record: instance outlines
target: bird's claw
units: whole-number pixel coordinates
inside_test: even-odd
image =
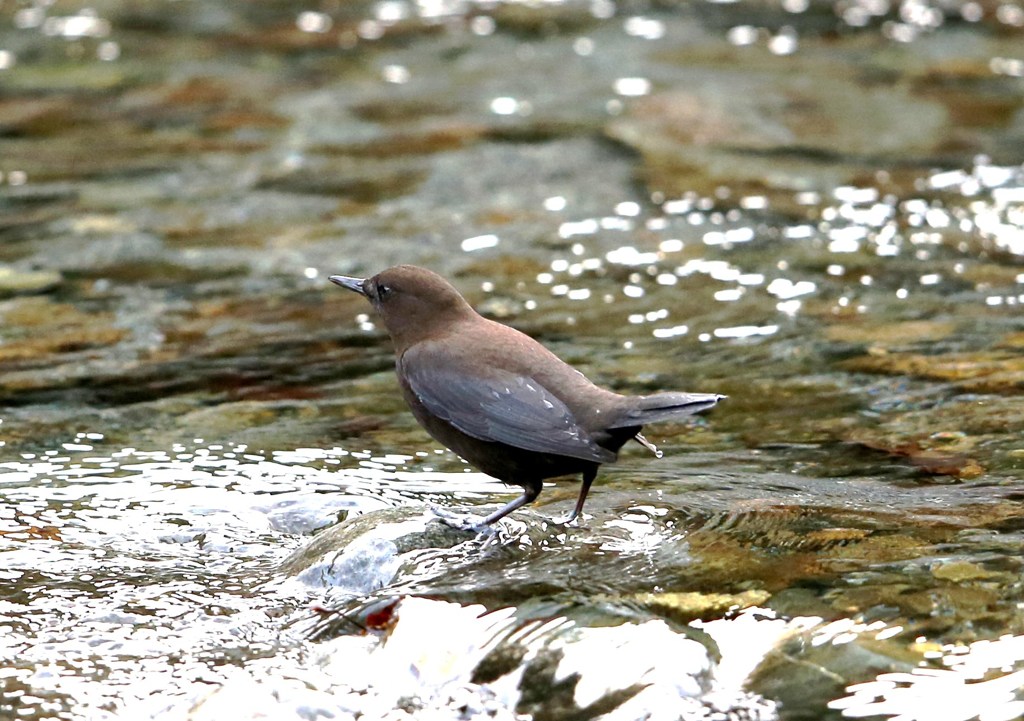
[[[443,524],[455,530],[478,533],[486,532],[492,530],[491,526],[486,524],[478,517],[470,515],[453,513],[444,509],[431,506],[430,510]]]
[[[553,520],[554,523],[565,526],[580,526],[580,518],[579,514],[575,512],[571,512],[564,518],[560,520]]]

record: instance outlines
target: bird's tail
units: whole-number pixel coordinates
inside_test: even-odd
[[[612,424],[609,428],[622,428],[678,419],[711,408],[727,396],[717,394],[669,392],[646,396],[631,397],[633,402],[631,408]]]

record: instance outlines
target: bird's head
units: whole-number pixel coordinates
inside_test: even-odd
[[[452,323],[464,318],[477,316],[475,311],[448,281],[432,271],[412,265],[399,265],[385,270],[372,277],[364,279],[337,275],[328,277],[330,281],[366,297],[381,317],[399,352],[421,339],[440,335]]]

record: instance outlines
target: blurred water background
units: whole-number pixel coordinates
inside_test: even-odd
[[[1024,507],[1024,7],[1014,0],[634,0],[407,0],[237,3],[208,0],[0,0],[0,719],[408,718],[665,719],[1014,719],[1024,714]],[[326,283],[328,274],[368,275],[402,261],[446,274],[481,312],[532,334],[601,385],[632,394],[667,389],[728,393],[728,402],[693,422],[649,429],[665,458],[633,448],[601,473],[579,529],[550,523],[573,505],[576,482],[559,482],[488,537],[460,534],[437,525],[428,506],[485,513],[511,491],[466,466],[417,427],[398,396],[389,344],[363,301]]]

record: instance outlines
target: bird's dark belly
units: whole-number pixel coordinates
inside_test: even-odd
[[[416,420],[432,437],[481,471],[504,482],[525,487],[538,486],[543,479],[578,473],[597,466],[595,462],[571,457],[533,451],[496,442],[482,440],[468,435],[441,419],[429,413],[412,393],[405,388],[403,383],[404,394]]]

